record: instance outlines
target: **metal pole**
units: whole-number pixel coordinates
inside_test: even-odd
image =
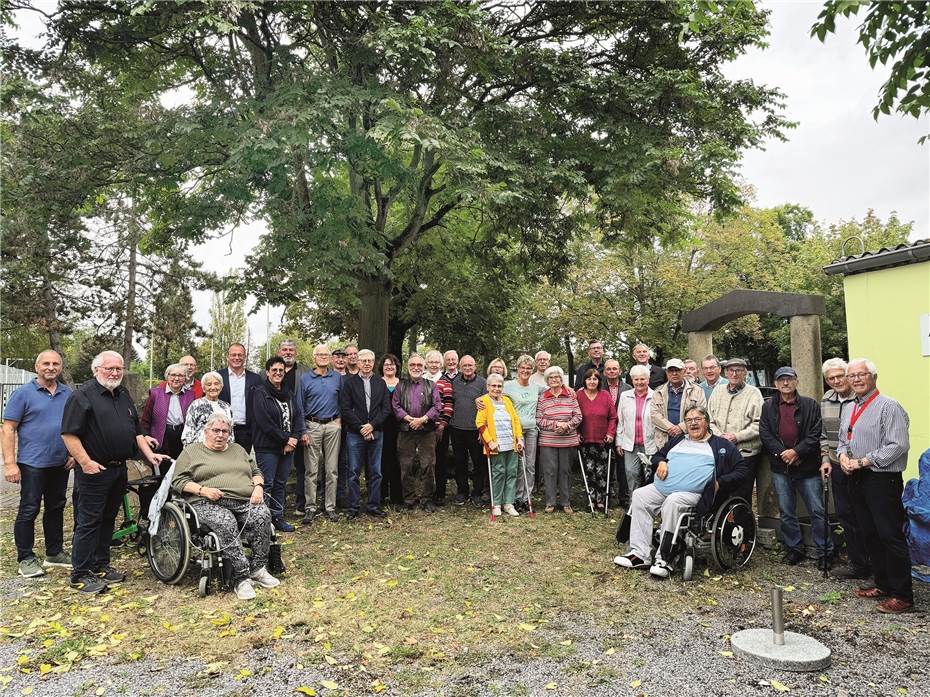
[[[773,641],[775,645],[785,645],[784,634],[783,597],[781,587],[772,588],[772,605],[773,627]]]
[[[148,386],[151,388],[153,384],[153,368],[154,346],[155,344],[154,337],[150,337],[149,356],[150,357],[149,374]]]

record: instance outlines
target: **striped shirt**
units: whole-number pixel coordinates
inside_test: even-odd
[[[820,443],[822,461],[828,459],[833,464],[839,464],[836,452],[841,417],[844,412],[852,409],[851,402],[855,400],[855,395],[851,390],[846,397],[841,397],[835,390],[831,389],[824,394],[821,404],[822,421],[823,425]]]
[[[503,400],[495,403],[494,423],[498,446],[498,451],[502,453],[514,450],[515,445],[514,440],[513,425],[511,421],[511,417]]]
[[[906,469],[909,446],[909,417],[898,402],[886,396],[879,394],[860,415],[854,426],[851,439],[849,435],[849,423],[854,410],[848,406],[844,409],[840,419],[838,438],[837,456],[844,454],[853,459],[867,459],[870,464],[869,470],[880,472],[902,472]],[[864,403],[873,393],[855,399],[857,405]]]
[[[582,420],[582,414],[574,393],[570,390],[563,387],[559,396],[555,396],[551,389],[547,389],[540,397],[537,407],[536,418],[539,429],[538,443],[539,447],[576,447],[579,443],[577,428]],[[567,432],[556,431],[556,425],[562,423],[568,423],[570,427]]]

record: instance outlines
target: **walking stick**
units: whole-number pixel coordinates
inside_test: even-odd
[[[611,442],[608,446],[607,480],[604,508],[605,518],[609,518],[609,501],[611,482],[610,476],[611,466],[611,461],[613,449],[613,445]]]
[[[591,494],[589,489],[585,471],[580,451],[578,451],[578,459],[582,474],[586,493],[588,499],[589,505],[592,516],[594,516],[595,512],[592,499]]]
[[[527,502],[529,511],[528,513],[529,517],[535,519],[536,515],[532,506],[531,495],[528,484],[528,478],[526,464],[525,451],[521,453],[521,462],[522,464],[525,487],[527,494]]]
[[[824,517],[824,526],[823,565],[823,579],[828,578],[829,564],[828,552],[829,548],[829,536],[831,533],[829,523],[828,505],[829,483],[829,475],[822,477],[822,489]]]
[[[488,467],[489,480],[490,506],[490,521],[495,523],[496,519],[496,515],[494,513],[493,478],[492,476],[491,465],[491,461],[490,456],[487,457]]]

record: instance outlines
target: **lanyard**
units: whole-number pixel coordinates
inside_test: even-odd
[[[847,439],[851,441],[853,433],[853,428],[862,414],[875,398],[879,396],[879,391],[876,389],[870,397],[861,404],[854,406],[847,432]]]

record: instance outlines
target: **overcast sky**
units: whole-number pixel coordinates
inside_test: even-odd
[[[800,125],[788,133],[788,142],[770,141],[765,149],[747,152],[741,165],[743,179],[757,190],[756,204],[764,207],[796,202],[809,208],[823,224],[863,217],[871,207],[883,219],[895,211],[902,220],[915,222],[912,240],[930,238],[930,146],[917,146],[917,139],[930,131],[927,118],[884,116],[876,122],[870,115],[887,70],[870,70],[864,49],[856,43],[858,19],[838,20],[837,33],[829,36],[823,45],[808,33],[822,6],[822,2],[770,2],[762,4],[771,10],[770,48],[754,51],[735,62],[727,72],[732,77],[749,77],[763,84],[779,87],[786,94],[786,116]],[[208,269],[222,274],[241,265],[263,231],[260,225],[236,230],[231,254],[228,237],[199,246],[193,254]],[[253,345],[263,342],[266,335],[266,312],[263,308],[249,319]],[[195,295],[196,319],[201,326],[208,326],[209,296],[201,293]],[[34,17],[24,18],[22,33],[34,36],[41,30]],[[279,308],[272,312],[272,332],[280,319]]]

